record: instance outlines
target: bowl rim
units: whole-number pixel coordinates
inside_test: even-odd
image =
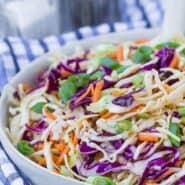
[[[83,182],[76,179],[58,174],[55,173],[37,164],[19,152],[18,151],[11,142],[8,135],[5,130],[7,123],[3,127],[2,120],[2,116],[0,116],[0,140],[2,144],[5,151],[8,150],[5,148],[9,148],[18,157],[24,161],[28,165],[31,170],[31,168],[38,171],[47,173],[45,174],[48,175],[53,175],[57,177],[63,178],[69,181],[72,181],[76,183],[80,183],[83,185],[88,183],[84,182]],[[102,40],[110,40],[110,42],[113,38],[122,36],[127,37],[132,37],[132,35],[144,35],[144,33],[147,33],[152,35],[156,35],[159,31],[159,29],[140,29],[138,30],[128,30],[123,32],[119,32],[104,34],[102,35],[94,36],[80,40],[70,42],[64,45],[59,47],[58,49],[54,50],[55,52],[58,50],[68,50],[66,49],[73,47],[74,49],[74,45],[84,46],[82,45],[87,42],[91,43],[91,41],[95,41],[99,42]],[[3,107],[3,103],[7,101],[6,98],[7,94],[6,96],[7,88],[10,86],[14,86],[15,84],[24,72],[25,71],[29,71],[28,70],[38,66],[38,64],[43,62],[43,60],[51,54],[53,53],[53,51],[49,51],[32,61],[32,63],[28,64],[25,68],[25,69],[18,72],[3,89],[2,92],[0,99],[0,111]],[[6,143],[6,146],[3,144]],[[16,166],[16,161],[15,164]]]

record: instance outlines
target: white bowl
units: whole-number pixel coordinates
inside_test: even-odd
[[[0,139],[3,146],[6,151],[12,160],[19,168],[24,174],[28,176],[35,185],[81,185],[86,184],[76,180],[56,174],[38,165],[22,155],[16,149],[11,143],[8,137],[6,132],[6,128],[8,124],[8,113],[9,102],[7,94],[7,86],[4,87],[0,101],[0,110],[1,114],[0,119]],[[108,42],[122,42],[127,40],[131,40],[141,38],[147,38],[152,39],[158,32],[158,30],[153,30],[147,29],[149,30],[143,29],[145,30],[134,31],[130,31],[122,33],[114,33],[95,37],[86,39],[81,41],[78,41],[65,45],[55,52],[60,53],[66,53],[70,54],[74,49],[74,47],[79,46],[85,49],[90,48],[98,44]],[[49,53],[44,55],[37,59],[27,67],[16,75],[11,81],[8,85],[10,85],[14,87],[18,84],[22,82],[28,83],[33,82],[34,77],[38,75],[38,71],[48,66],[50,62],[48,59],[51,53]]]

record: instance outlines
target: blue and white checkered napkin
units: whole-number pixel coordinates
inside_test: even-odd
[[[120,7],[125,7],[122,15],[122,19],[125,23],[121,22],[112,24],[103,24],[96,27],[85,27],[81,28],[74,32],[63,34],[59,36],[51,36],[43,39],[35,40],[28,40],[21,38],[13,37],[5,38],[2,40],[0,40],[0,92],[4,85],[20,70],[21,70],[34,59],[39,56],[48,51],[58,47],[64,44],[72,41],[106,33],[113,32],[124,32],[124,30],[138,28],[159,26],[161,22],[162,18],[162,8],[160,0],[120,0]],[[0,145],[0,185],[31,185],[30,181],[19,171],[7,156]]]

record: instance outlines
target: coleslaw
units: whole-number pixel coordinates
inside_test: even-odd
[[[167,185],[179,185],[185,182],[185,66],[185,38],[175,37],[169,41],[153,45],[149,40],[143,39],[121,43],[105,43],[88,50],[79,50],[70,56],[63,55],[62,59],[55,58],[49,67],[38,74],[34,84],[19,83],[13,91],[9,111],[9,119],[8,134],[12,142],[18,151],[39,165],[56,173],[90,183],[94,185],[150,185],[154,184]]]

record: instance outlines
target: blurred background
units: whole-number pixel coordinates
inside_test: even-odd
[[[137,28],[141,27],[158,27],[162,22],[164,7],[164,0],[0,0],[0,37],[13,36],[20,36],[30,38],[39,38],[51,35],[56,34],[73,31],[79,28],[89,26],[95,26],[100,24],[107,23],[111,24],[117,22],[118,24],[121,22],[126,22],[126,26],[130,29],[137,27]]]

